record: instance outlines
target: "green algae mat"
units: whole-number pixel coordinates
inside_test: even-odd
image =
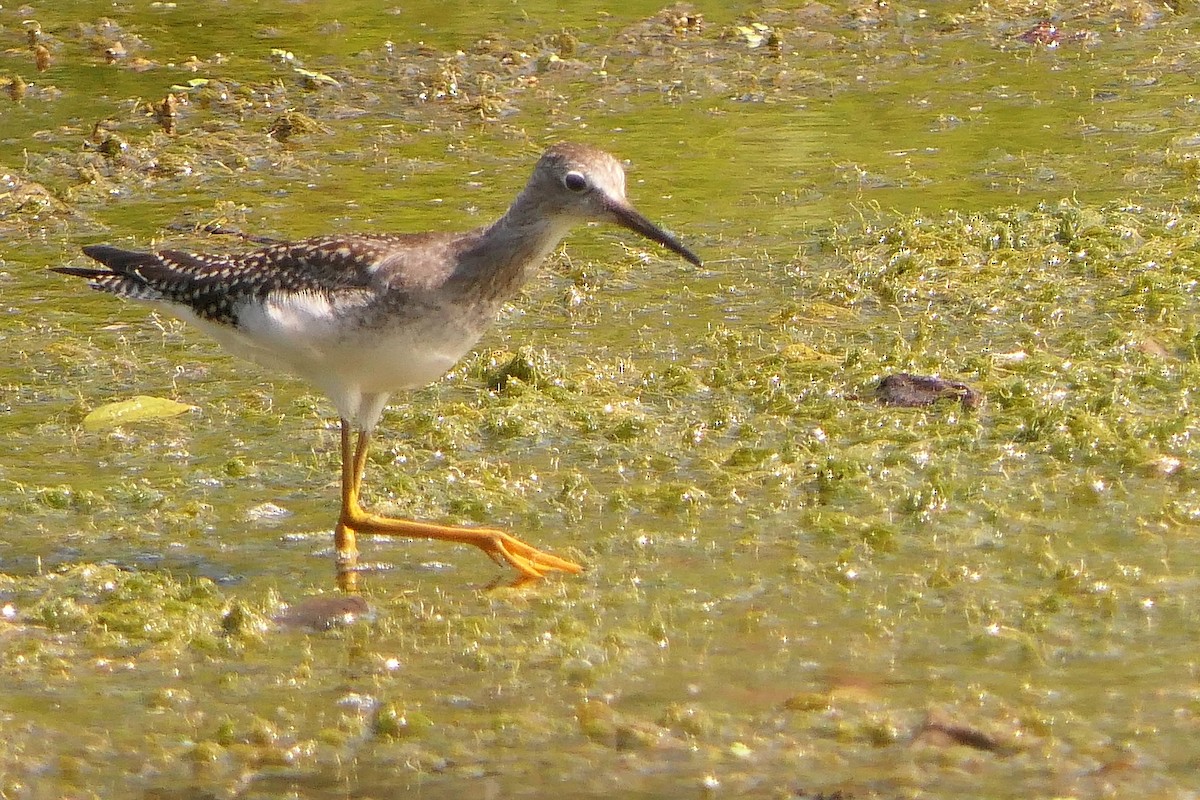
[[[774,800],[933,798],[1194,798],[1200,779],[1200,604],[1200,431],[1192,405],[1200,388],[1200,143],[1192,2],[717,4],[459,5],[289,2],[33,2],[0,11],[0,798],[767,798]],[[369,504],[402,516],[496,526],[587,566],[587,573],[520,585],[471,547],[364,537],[357,586],[337,582],[330,543],[338,499],[338,429],[331,406],[296,381],[236,360],[173,318],[89,292],[45,268],[84,263],[83,244],[222,250],[253,246],[214,228],[283,239],[337,231],[465,230],[498,217],[550,142],[592,143],[628,160],[630,198],[700,254],[700,269],[612,228],[575,231],[472,354],[437,385],[394,398],[368,463]]]

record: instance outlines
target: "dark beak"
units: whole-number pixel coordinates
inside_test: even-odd
[[[676,253],[697,267],[702,266],[701,260],[689,249],[682,244],[678,239],[643,216],[627,203],[617,202],[611,202],[608,207],[613,216],[616,223],[662,245]]]

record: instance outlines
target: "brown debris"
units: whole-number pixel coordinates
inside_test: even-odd
[[[876,390],[877,398],[886,405],[905,407],[918,407],[930,405],[939,400],[948,398],[959,400],[965,408],[975,409],[983,402],[983,395],[962,382],[948,381],[937,377],[916,375],[908,373],[896,373],[882,379]]]
[[[373,613],[367,601],[359,595],[320,595],[308,597],[285,608],[273,618],[275,622],[285,628],[322,631],[353,624],[360,619],[370,619]]]
[[[7,85],[8,92],[10,99],[16,102],[20,102],[25,96],[27,89],[27,84],[20,75],[14,75],[9,81]]]
[[[917,728],[912,742],[939,747],[963,746],[982,751],[1003,754],[1011,753],[1014,749],[1012,743],[1004,741],[999,737],[973,726],[952,720],[943,712],[934,710],[929,712],[922,724]]]
[[[126,48],[120,41],[116,41],[104,50],[104,55],[106,63],[113,64],[124,58],[128,55]]]
[[[287,142],[293,136],[299,134],[305,134],[323,130],[322,126],[315,120],[307,115],[290,109],[274,119],[270,125],[267,132],[269,136],[281,143]]]
[[[48,70],[52,63],[51,55],[49,49],[41,43],[33,47],[33,50],[36,68],[40,72],[44,72]]]
[[[1017,40],[1036,45],[1040,45],[1049,48],[1055,48],[1064,43],[1085,42],[1096,35],[1087,31],[1078,31],[1067,34],[1060,27],[1049,20],[1041,20],[1035,26],[1016,36]]]
[[[35,48],[41,43],[42,33],[40,23],[34,20],[28,20],[24,22],[26,28],[28,44],[31,49]]]
[[[156,120],[165,133],[172,135],[176,133],[176,125],[178,113],[177,110],[178,101],[174,94],[168,93],[164,98],[162,102],[155,107],[155,114]]]

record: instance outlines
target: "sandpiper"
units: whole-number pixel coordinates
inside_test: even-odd
[[[590,221],[615,223],[659,243],[698,267],[701,260],[675,237],[637,212],[626,198],[624,169],[612,155],[590,146],[560,142],[540,157],[526,186],[501,218],[489,226],[462,233],[326,235],[235,254],[203,254],[171,250],[137,252],[102,244],[83,247],[83,252],[103,267],[56,267],[54,271],[87,279],[93,289],[158,306],[208,332],[233,353],[298,376],[326,394],[339,411],[341,427],[341,512],[334,533],[340,565],[353,565],[357,557],[356,532],[437,539],[476,545],[498,563],[508,563],[526,577],[540,577],[549,571],[582,572],[581,565],[541,551],[498,529],[450,526],[381,516],[364,510],[358,500],[370,439],[392,393],[425,385],[444,375],[480,338],[500,310],[573,226]]]

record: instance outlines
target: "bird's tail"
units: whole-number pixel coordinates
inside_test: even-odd
[[[158,300],[162,298],[161,292],[149,284],[139,272],[140,268],[154,265],[157,260],[156,254],[126,250],[108,245],[90,245],[83,248],[84,254],[99,262],[104,267],[87,267],[65,266],[51,267],[49,271],[86,279],[92,288],[135,300]]]

